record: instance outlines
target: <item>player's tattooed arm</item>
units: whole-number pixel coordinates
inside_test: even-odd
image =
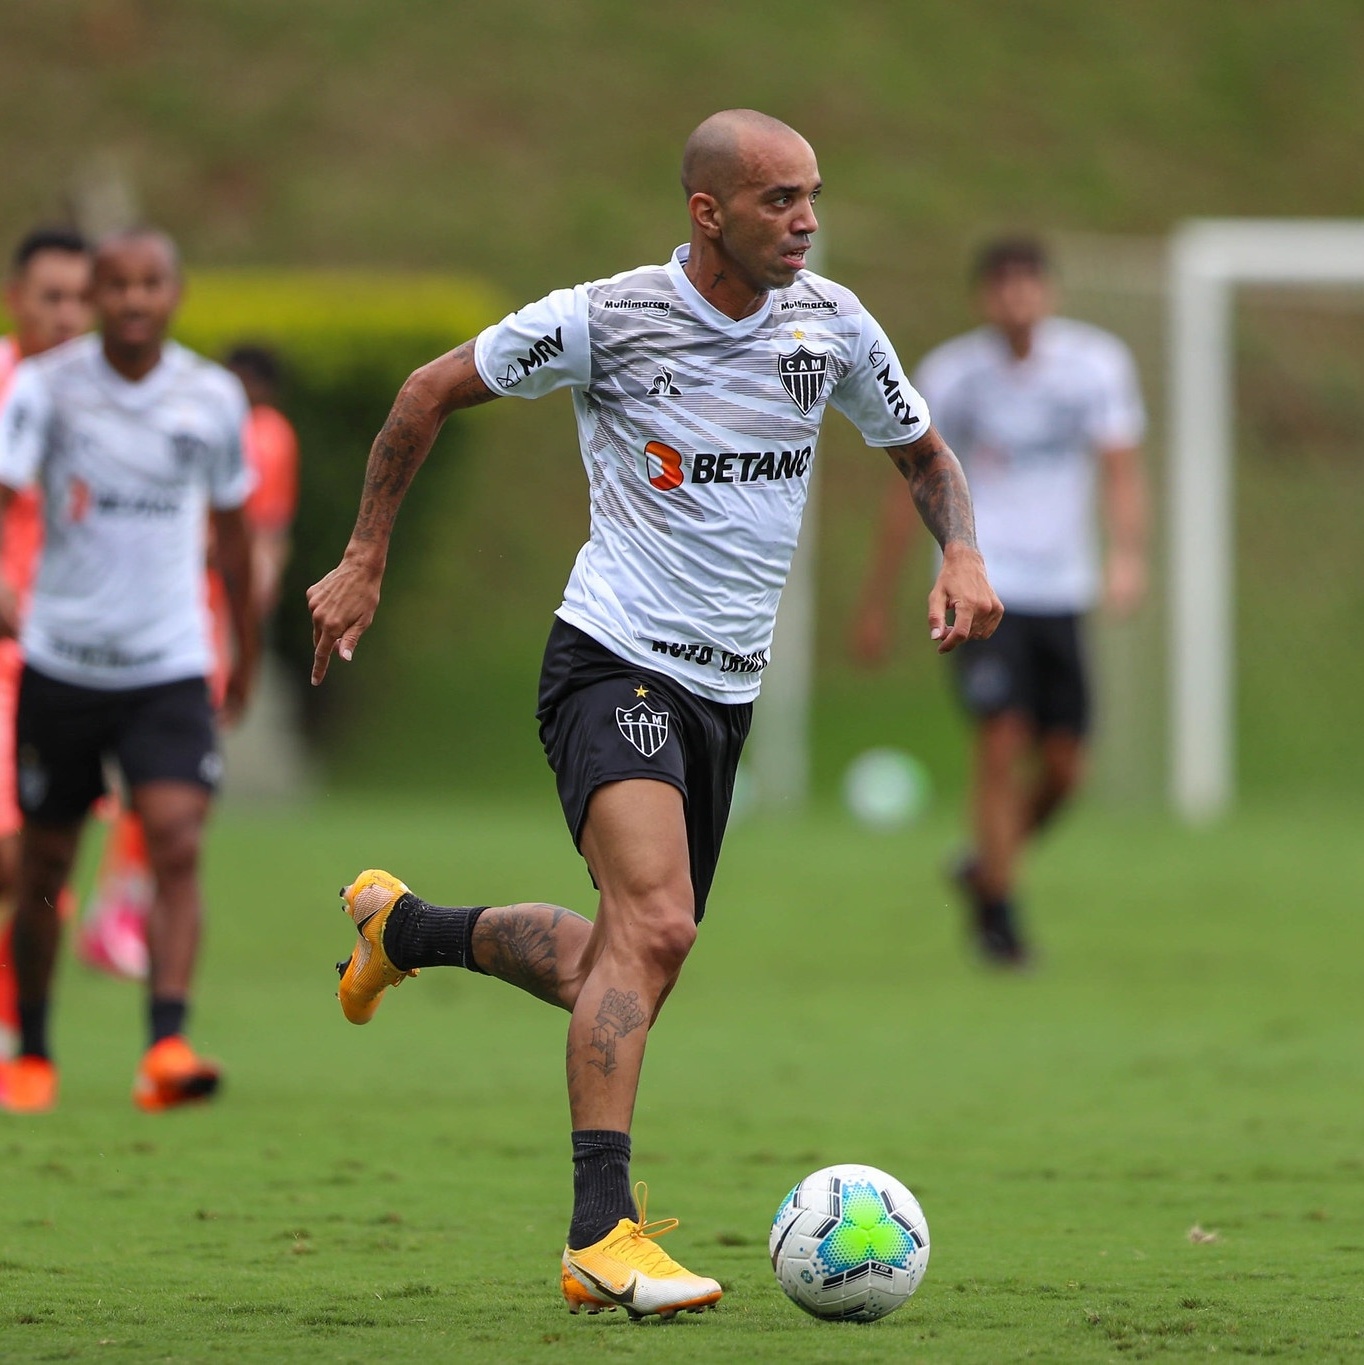
[[[888,453],[908,484],[913,501],[924,524],[943,548],[954,541],[972,549],[976,548],[975,526],[968,486],[961,466],[955,455],[934,427],[930,426],[923,436],[911,444],[890,447]]]
[[[969,638],[985,638],[992,634],[1003,614],[1003,607],[990,585],[977,544],[970,495],[960,463],[940,435],[931,426],[925,434],[912,444],[893,447],[888,452],[905,478],[918,513],[943,550],[943,561],[928,600],[929,637],[937,643],[939,653],[947,653]]]
[[[403,385],[384,424],[371,449],[359,513],[351,541],[386,547],[400,503],[430,450],[446,417],[452,412],[486,402],[496,396],[483,381],[474,362],[474,341],[470,341],[415,371]]]
[[[367,630],[377,609],[390,538],[402,499],[432,446],[444,420],[453,411],[485,402],[495,396],[479,376],[474,360],[474,343],[470,341],[414,372],[404,384],[370,452],[356,524],[339,566],[308,590],[307,599],[313,623],[315,651],[312,678],[314,686],[323,682],[333,652],[349,662],[361,635]]]

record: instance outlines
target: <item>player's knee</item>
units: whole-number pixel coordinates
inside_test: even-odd
[[[157,880],[180,879],[195,876],[198,866],[202,840],[202,830],[198,821],[182,820],[163,825],[155,830],[147,829],[148,857]]]
[[[41,906],[46,910],[54,910],[60,891],[69,878],[75,854],[75,837],[36,826],[28,828],[23,834],[18,857],[18,876],[22,897],[33,906]]]
[[[989,716],[980,722],[977,733],[976,753],[978,769],[988,779],[1011,777],[1032,743],[1032,733],[1027,718],[1011,710]]]
[[[1064,799],[1073,793],[1082,783],[1086,774],[1085,752],[1077,745],[1067,744],[1050,747],[1045,753],[1045,773],[1047,781],[1058,799]]]
[[[670,978],[680,970],[694,943],[697,935],[695,922],[689,908],[681,907],[685,912],[671,915],[663,922],[656,926],[656,936],[653,946],[657,964]]]
[[[631,907],[631,913],[623,918],[626,922],[626,949],[652,977],[667,981],[679,972],[696,939],[696,926],[689,898],[673,897],[654,897]]]

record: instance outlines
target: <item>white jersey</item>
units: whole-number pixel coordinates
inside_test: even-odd
[[[1029,356],[1019,361],[1000,332],[986,326],[949,341],[928,354],[915,373],[915,382],[931,403],[936,427],[961,461],[971,490],[979,545],[995,590],[1008,609],[1041,614],[1087,611],[1098,598],[1100,579],[1095,508],[1096,458],[1103,450],[1139,444],[1146,422],[1134,364],[1125,344],[1090,324],[1050,317],[1036,327]]]
[[[928,431],[928,409],[909,383],[883,330],[849,290],[805,270],[789,288],[770,292],[757,313],[736,322],[709,304],[685,277],[686,246],[669,262],[553,293],[479,334],[474,359],[492,391],[531,398],[570,386],[590,492],[590,536],[577,557],[558,615],[628,661],[671,675],[701,697],[730,703],[753,700],[769,657],[776,611],[796,543],[821,421],[829,403],[846,414],[874,447],[908,444]]]
[[[204,592],[207,510],[239,507],[251,488],[240,439],[248,408],[241,385],[227,370],[169,342],[157,367],[139,382],[128,382],[106,362],[98,334],[89,334],[20,364],[0,419],[0,482],[18,490],[38,482],[44,507],[44,545],[31,604],[20,641],[26,660],[41,673],[78,685],[103,689],[139,687],[208,674],[212,658]]]

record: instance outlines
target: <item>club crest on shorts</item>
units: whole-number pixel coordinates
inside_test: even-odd
[[[778,358],[779,377],[784,388],[803,414],[808,414],[818,401],[823,391],[826,378],[828,358],[826,354],[813,352],[802,345],[789,353],[780,354]]]
[[[651,758],[662,748],[668,738],[669,728],[669,713],[652,711],[644,703],[631,708],[616,708],[617,725],[624,736],[645,758]]]

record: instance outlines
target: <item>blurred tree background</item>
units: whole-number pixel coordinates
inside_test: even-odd
[[[1165,0],[1097,5],[1081,0],[788,1],[784,6],[699,0],[683,8],[600,0],[526,0],[515,6],[380,0],[7,0],[0,15],[0,118],[5,129],[0,228],[8,236],[76,209],[88,223],[132,212],[168,227],[195,273],[244,268],[449,277],[467,282],[443,332],[425,303],[319,391],[313,342],[298,341],[287,402],[301,419],[314,497],[301,529],[293,591],[328,568],[344,544],[366,450],[396,384],[413,363],[546,290],[663,258],[687,233],[676,163],[687,131],[715,108],[750,104],[788,120],[813,141],[825,176],[823,269],[865,297],[908,361],[972,320],[963,276],[974,245],[993,231],[1025,227],[1082,247],[1071,307],[1109,326],[1132,325],[1157,420],[1161,382],[1158,243],[1176,221],[1196,215],[1364,215],[1364,7],[1355,0]],[[318,741],[331,781],[519,787],[544,771],[530,716],[542,639],[587,518],[569,403],[561,394],[539,404],[499,403],[462,418],[421,480],[379,623],[343,674]],[[1359,591],[1360,310],[1346,300],[1323,332],[1316,303],[1242,310],[1244,475],[1242,638],[1243,744],[1251,787],[1355,781],[1363,732],[1350,707],[1364,671],[1354,639]],[[959,733],[939,662],[922,641],[917,583],[904,592],[906,637],[892,669],[869,679],[844,662],[841,638],[885,464],[835,419],[823,442],[816,775],[823,788],[858,748],[893,741],[920,753],[945,787],[959,781]],[[1160,597],[1119,652],[1145,692],[1160,689]],[[1349,713],[1350,742],[1326,725],[1306,761],[1296,735],[1327,707]],[[1140,726],[1125,752],[1154,773],[1127,794],[1150,797],[1158,763]],[[1299,651],[1283,648],[1306,585],[1317,605]],[[1115,261],[1146,260],[1130,293],[1093,243],[1109,241]],[[280,632],[307,630],[296,601]],[[1304,545],[1313,548],[1310,586],[1301,577]]]

